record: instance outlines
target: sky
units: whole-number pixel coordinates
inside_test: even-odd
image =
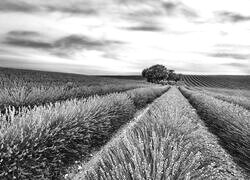
[[[155,64],[161,64],[179,73],[188,74],[228,74],[245,75],[250,74],[250,19],[250,0],[139,0],[40,0],[0,0],[0,66],[7,67],[76,73],[94,75],[137,75],[145,68]]]

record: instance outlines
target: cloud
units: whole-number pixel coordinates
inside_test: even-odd
[[[98,50],[96,49],[101,49],[114,45],[120,45],[124,43],[120,41],[107,40],[103,39],[104,40],[90,38],[82,35],[70,35],[57,40],[53,43],[53,47],[57,49],[66,50],[73,50],[86,49],[90,50],[93,49]]]
[[[37,48],[45,49],[52,48],[52,44],[49,44],[51,43],[35,40],[17,39],[9,37],[7,38],[6,39],[4,43],[9,45],[22,47]]]
[[[222,64],[224,65],[233,67],[239,69],[242,73],[246,74],[250,74],[250,65],[249,64],[245,65],[247,64],[237,63],[225,63],[227,64]]]
[[[223,64],[225,65],[237,67],[241,67],[239,68],[245,67],[245,64],[239,63],[225,63],[227,64]]]
[[[50,5],[51,6],[47,6],[43,9],[49,12],[59,12],[71,14],[78,15],[84,14],[85,15],[97,15],[98,13],[99,12],[95,9],[84,4],[84,6],[81,4],[74,4],[76,5],[62,6],[63,7],[58,6],[54,6]]]
[[[56,40],[51,41],[45,40],[43,39],[43,35],[37,32],[31,31],[10,31],[7,35],[3,42],[5,44],[12,46],[35,49],[46,51],[54,55],[61,57],[68,57],[75,53],[75,52],[83,50],[96,50],[105,51],[105,49],[115,46],[118,46],[124,44],[123,42],[119,41],[100,39],[94,39],[86,36],[80,35],[71,35],[62,37]]]
[[[116,48],[116,46],[120,46],[120,45],[124,44],[124,43],[120,41],[95,39],[80,35],[70,35],[57,40],[53,43],[52,55],[53,54],[59,56],[68,57],[72,55],[76,52],[83,50],[96,50],[105,52],[109,50],[111,48]]]
[[[167,15],[172,16],[176,16],[181,15],[188,18],[194,18],[198,17],[198,15],[196,11],[182,3],[182,2],[177,1],[175,2],[164,2],[163,1],[162,6],[165,10],[167,14]]]
[[[26,36],[24,37],[33,36],[40,36],[41,34],[35,31],[24,31],[15,30],[8,32],[9,37],[10,36],[23,37]]]
[[[90,65],[72,64],[71,65],[58,63],[51,62],[49,63],[43,63],[38,60],[40,59],[35,59],[23,58],[3,57],[0,56],[1,67],[15,68],[22,69],[40,70],[45,71],[49,71],[56,72],[54,71],[61,72],[75,73],[93,75],[101,74],[100,75],[104,74],[108,74],[111,72],[104,70],[106,69],[101,69],[95,66]]]
[[[3,12],[24,12],[28,13],[38,11],[39,9],[38,7],[29,3],[27,3],[23,1],[4,0],[1,0],[0,3],[0,11]]]
[[[75,52],[83,50],[99,50],[103,48],[103,47],[108,44],[103,41],[92,39],[88,37],[84,36],[76,35],[69,35],[71,36],[62,37],[62,38],[55,41],[54,41],[53,45],[53,49],[51,49],[52,54],[62,57],[67,57],[72,56]]]
[[[222,44],[216,44],[215,47],[217,47],[222,48],[220,47],[225,48],[233,48],[236,49],[234,48],[248,49],[250,48],[250,45],[235,44],[226,44],[220,43]]]
[[[48,49],[53,47],[51,46],[53,46],[51,42],[46,42],[48,41],[41,40],[42,36],[40,33],[33,31],[11,31],[7,33],[6,37],[3,42],[3,43],[8,45],[22,47],[38,49]]]
[[[102,41],[94,40],[84,36],[72,35],[70,35],[62,38],[54,42],[54,46],[58,48],[64,49],[71,48],[77,49],[80,48],[86,48],[86,49],[95,47],[96,48],[104,45],[104,42]]]
[[[159,25],[149,24],[143,24],[145,25],[133,26],[125,29],[128,29],[126,30],[139,31],[150,31],[154,32],[161,31],[165,30],[163,28],[158,26]]]
[[[119,55],[117,53],[111,52],[107,52],[103,54],[103,57],[106,58],[116,60],[120,60],[121,59]]]
[[[3,12],[12,12],[33,13],[37,13],[46,12],[44,13],[53,12],[58,12],[71,14],[75,14],[93,15],[98,13],[98,12],[93,5],[93,3],[88,2],[84,0],[77,0],[69,1],[65,3],[55,0],[51,0],[47,2],[30,1],[26,0],[1,0],[0,3],[0,11]]]
[[[163,5],[164,8],[169,15],[173,15],[176,11],[178,7],[178,4],[173,2],[164,2]]]
[[[244,54],[232,53],[228,53],[222,52],[220,53],[214,53],[208,54],[209,56],[223,58],[231,58],[241,60],[245,60],[250,59],[250,54]]]
[[[219,19],[220,22],[229,22],[236,23],[245,21],[249,21],[250,20],[250,16],[245,16],[238,13],[231,12],[225,11],[221,11],[223,12],[216,12],[215,14]]]

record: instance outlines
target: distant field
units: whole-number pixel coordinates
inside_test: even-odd
[[[0,85],[12,85],[13,80],[14,81],[21,81],[17,83],[19,83],[30,84],[35,83],[35,85],[40,84],[44,86],[49,85],[61,85],[65,83],[71,82],[78,85],[84,85],[88,86],[95,85],[114,84],[118,83],[119,84],[128,82],[137,83],[145,83],[145,80],[139,76],[92,76],[77,74],[64,73],[52,72],[39,71],[31,70],[13,69],[7,68],[1,68],[0,66]]]
[[[108,77],[92,76],[73,74],[62,73],[48,72],[27,70],[23,70],[4,68],[0,68],[0,110],[3,111],[6,107],[11,106],[16,107],[42,105],[48,103],[54,103],[58,101],[63,101],[68,99],[79,98],[84,98],[95,95],[102,95],[115,92],[121,92],[132,89],[151,85],[142,79],[125,78],[119,79],[115,77]]]
[[[148,83],[139,76],[91,76],[71,74],[0,68],[0,179],[65,179],[86,180],[155,179],[193,179],[204,180],[217,179],[222,180],[227,179],[248,180],[250,176],[250,76],[216,76],[182,75],[182,83],[166,86]]]
[[[130,75],[132,76],[97,76],[100,77],[112,78],[119,79],[126,79],[129,80],[127,79],[134,80],[146,80],[141,76],[136,76]]]
[[[205,87],[220,88],[239,89],[246,89],[250,90],[250,76],[239,76],[221,75],[211,75],[207,76],[203,75],[183,75],[182,78],[183,82],[184,80],[185,85],[193,87]]]

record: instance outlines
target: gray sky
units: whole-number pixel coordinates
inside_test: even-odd
[[[89,74],[139,74],[143,68],[156,64],[162,64],[181,73],[194,74],[250,74],[250,21],[249,0],[175,0],[58,0],[0,0],[0,66],[22,68]]]

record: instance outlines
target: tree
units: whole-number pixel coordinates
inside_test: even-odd
[[[180,74],[176,74],[174,70],[168,70],[168,76],[167,80],[170,81],[175,81],[176,82],[180,80],[181,78]]]
[[[176,75],[174,72],[174,70],[169,70],[168,72],[168,76],[167,80],[174,80],[175,79],[175,75]]]
[[[142,76],[147,79],[148,82],[157,83],[162,80],[164,80],[168,78],[169,71],[168,70],[165,66],[157,64],[143,70],[142,72]]]

